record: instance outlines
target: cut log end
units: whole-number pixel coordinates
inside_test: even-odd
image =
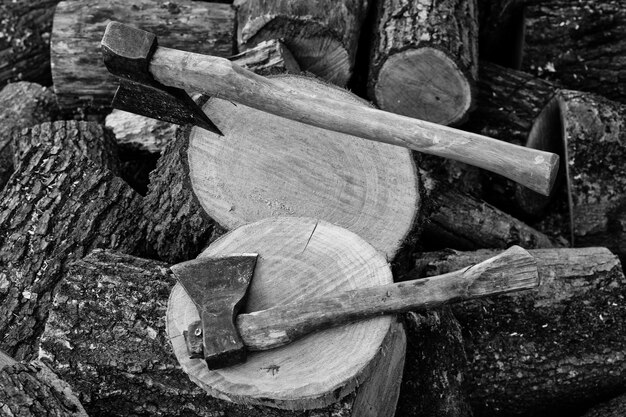
[[[472,105],[472,95],[470,83],[465,75],[453,60],[440,50],[429,47],[424,47],[417,49],[411,49],[391,56],[381,68],[375,88],[376,101],[382,109],[407,116],[447,125],[460,123],[464,120]]]

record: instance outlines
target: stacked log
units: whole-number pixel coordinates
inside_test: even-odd
[[[626,310],[622,301],[625,295],[626,283],[619,259],[605,248],[582,248],[578,249],[538,249],[529,251],[537,259],[541,283],[537,290],[454,306],[453,310],[461,325],[469,362],[466,385],[475,414],[483,416],[544,416],[573,414],[606,398],[620,393],[626,386],[626,368],[623,339]],[[453,251],[425,253],[417,258],[413,276],[435,275],[451,271],[483,260],[494,254],[490,249],[473,252],[457,252]]]
[[[107,247],[137,253],[143,242],[140,217],[141,209],[139,196],[100,163],[89,161],[88,156],[103,162],[110,157],[107,143],[110,138],[103,134],[102,129],[87,122],[57,122],[43,124],[22,131],[15,141],[26,146],[20,153],[20,160],[13,175],[0,195],[0,330],[4,335],[0,347],[18,359],[30,358],[37,349],[37,340],[42,331],[52,299],[52,293],[71,261],[79,259],[95,247]]]
[[[476,0],[425,1],[407,2],[392,0],[383,0],[378,2],[375,21],[375,39],[372,45],[369,88],[371,97],[381,109],[408,116],[443,124],[460,124],[465,120],[473,105],[478,64],[477,48],[478,38]]]
[[[83,0],[79,1],[61,1],[55,11],[51,46],[52,75],[59,105],[62,109],[74,109],[82,107],[96,111],[108,108],[118,83],[102,64],[100,44],[106,25],[113,20],[129,24],[156,33],[162,46],[187,50],[199,53],[226,57],[233,54],[233,37],[235,22],[234,12],[230,5],[200,2],[188,0],[173,2],[140,0],[131,3],[119,0],[104,2],[96,0]]]
[[[313,1],[291,0],[272,1],[262,0],[236,0],[235,4],[237,8],[237,40],[240,50],[248,49],[268,40],[281,39],[292,53],[301,69],[338,86],[345,86],[352,75],[361,28],[366,15],[368,2],[361,0],[319,0]]]

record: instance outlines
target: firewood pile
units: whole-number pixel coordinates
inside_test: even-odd
[[[0,415],[112,416],[610,416],[626,416],[626,280],[621,263],[626,257],[626,3],[622,0],[333,0],[230,1],[173,0],[6,0],[0,3]],[[159,47],[220,57],[295,92],[336,100],[367,112],[373,108],[450,127],[450,135],[476,134],[559,155],[558,173],[548,196],[471,163],[471,157],[443,158],[434,145],[424,153],[305,123],[308,117],[292,120],[190,87],[186,90],[222,134],[189,124],[179,125],[142,116],[142,108],[154,105],[148,98],[129,113],[110,105],[120,81],[104,66],[100,44],[108,23],[115,20],[156,34]],[[279,349],[251,353],[247,363],[211,371],[202,360],[186,358],[183,326],[197,311],[176,280],[174,265],[200,257],[256,252],[261,256],[244,311],[251,312],[328,293],[442,275],[481,263],[516,244],[535,258],[540,283],[536,288],[374,319],[321,331]],[[219,83],[220,73],[200,82]]]

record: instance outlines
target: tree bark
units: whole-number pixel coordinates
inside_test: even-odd
[[[556,97],[546,106],[535,122],[529,136],[528,146],[541,149],[559,148],[567,184],[567,200],[569,204],[569,225],[572,244],[578,246],[604,245],[622,257],[626,255],[623,249],[626,244],[626,231],[620,223],[626,204],[626,168],[623,163],[626,156],[626,105],[611,101],[593,94],[560,89]],[[527,202],[535,202],[530,208],[540,212],[543,207],[533,194],[520,192],[518,198]]]
[[[522,69],[552,81],[556,81],[566,88],[596,93],[617,101],[626,102],[626,69],[623,58],[626,48],[626,9],[622,0],[584,0],[573,2],[566,0],[532,0],[527,7],[525,49]]]
[[[282,39],[295,58],[301,69],[342,87],[346,85],[352,74],[361,28],[367,12],[367,0],[319,0],[313,1],[291,0],[270,1],[264,0],[240,0],[235,2],[238,22],[237,39],[240,50],[251,48],[263,41],[274,39]]]
[[[177,262],[195,257],[219,232],[267,217],[281,216],[308,216],[326,220],[355,232],[391,259],[412,239],[419,224],[421,187],[410,152],[406,149],[370,142],[295,122],[212,97],[202,106],[229,140],[198,128],[179,129],[177,140],[169,147],[152,176],[145,208],[146,215],[150,220],[148,233],[161,258],[170,262]],[[304,77],[285,77],[284,81],[298,88],[317,91],[345,100],[358,100],[347,92]]]
[[[18,359],[29,358],[37,350],[37,340],[43,329],[54,289],[66,270],[68,263],[80,258],[94,247],[107,247],[132,252],[139,251],[143,242],[140,197],[109,171],[78,155],[97,141],[81,143],[81,151],[71,147],[47,146],[32,140],[30,148],[22,153],[21,162],[0,196],[0,333],[5,334],[0,346]],[[32,136],[65,135],[68,143],[78,130],[69,128],[76,122],[59,122],[52,125],[46,124],[24,131],[26,136],[32,131]],[[103,142],[105,137],[90,136]]]
[[[80,106],[97,111],[103,111],[108,109],[118,83],[102,64],[100,44],[106,25],[112,20],[123,22],[155,33],[159,38],[159,45],[199,53],[226,57],[233,54],[235,23],[234,11],[230,5],[183,0],[175,2],[140,0],[130,3],[119,0],[108,1],[104,3],[96,0],[81,0],[77,1],[64,1],[59,4],[55,13],[51,47],[52,75],[59,105],[63,109],[74,109]]]
[[[422,314],[412,313],[406,314],[404,322],[407,330],[408,346],[405,362],[405,366],[396,415],[401,416],[442,417],[469,417],[473,414],[465,391],[465,379],[467,360],[459,324],[448,307]]]
[[[0,3],[0,50],[0,88],[8,82],[21,80],[35,82],[48,86],[51,84],[50,63],[50,35],[55,7],[59,0],[14,0]]]
[[[209,396],[192,382],[182,371],[173,353],[166,331],[164,318],[169,294],[175,280],[166,264],[105,250],[96,250],[85,258],[74,263],[56,293],[54,304],[42,341],[42,356],[57,369],[59,374],[71,382],[90,415],[132,416],[206,416],[222,414],[234,417],[305,416],[367,416],[372,414],[354,414],[363,390],[374,388],[367,381],[354,393],[325,408],[307,411],[290,411],[261,406],[239,405]],[[373,406],[383,398],[369,399]]]
[[[25,82],[17,82],[5,86],[0,92],[0,191],[4,187],[13,171],[13,149],[11,142],[14,129],[20,129],[55,119],[58,111],[54,95],[51,91],[46,88],[33,83]]]
[[[87,417],[86,412],[67,383],[61,380],[44,364],[38,361],[34,361],[28,364],[14,362],[3,366],[0,359],[0,415],[22,417],[46,415],[64,417]],[[0,356],[4,356],[1,351]]]
[[[525,39],[525,3],[529,0],[478,0],[479,32],[479,54],[481,60],[488,61],[509,68],[517,70],[521,69],[523,50]]]
[[[422,0],[408,3],[395,0],[382,0],[378,5],[375,27],[376,38],[372,45],[369,88],[371,97],[381,109],[442,124],[459,124],[463,122],[473,105],[478,59],[477,53],[478,35],[476,0]]]
[[[622,301],[626,293],[626,283],[619,259],[605,248],[582,248],[578,249],[538,249],[529,251],[537,259],[541,284],[538,289],[515,295],[492,298],[487,302],[469,302],[452,308],[462,327],[467,354],[470,361],[467,382],[471,402],[476,416],[546,416],[576,414],[581,410],[622,391],[626,385],[626,352],[623,341],[626,320],[626,307]],[[479,262],[494,255],[494,251],[483,250],[465,253],[453,251],[426,253],[417,258],[413,276],[436,275]]]
[[[528,249],[535,248],[547,248],[561,245],[561,242],[554,241],[547,236],[514,217],[479,199],[452,187],[448,184],[431,181],[428,188],[429,206],[425,215],[421,240],[422,248],[426,250],[440,250],[446,248],[461,250],[474,250],[484,248],[498,248],[505,249],[513,245],[518,245]]]

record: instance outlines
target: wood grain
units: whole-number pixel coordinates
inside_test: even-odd
[[[296,409],[320,407],[346,395],[366,380],[372,371],[373,363],[393,321],[392,317],[382,317],[313,334],[285,347],[251,354],[246,363],[217,371],[209,371],[204,360],[189,359],[181,331],[198,318],[197,310],[182,288],[177,284],[170,295],[167,317],[167,330],[179,362],[191,379],[213,395],[242,403],[261,404],[290,409]],[[256,311],[289,301],[304,300],[310,296],[365,286],[392,283],[392,276],[386,261],[375,249],[353,233],[324,221],[302,218],[273,218],[244,226],[224,236],[212,244],[201,256],[214,256],[236,252],[260,253],[253,282],[250,286],[246,311]]]

